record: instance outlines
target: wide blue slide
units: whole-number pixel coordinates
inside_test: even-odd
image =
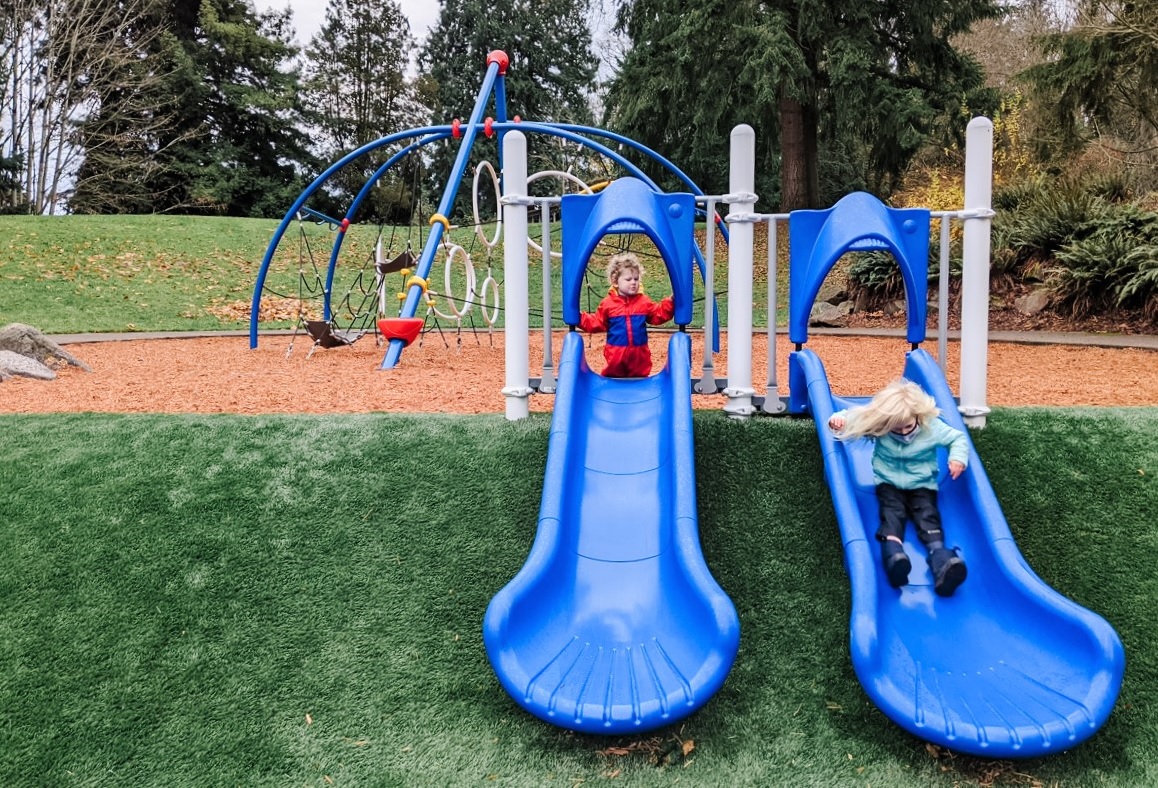
[[[828,211],[803,212],[802,222],[792,216],[793,273],[790,336],[800,349],[790,356],[790,412],[810,414],[815,420],[851,583],[850,651],[854,669],[870,699],[894,722],[923,739],[962,752],[993,758],[1038,756],[1071,748],[1094,734],[1108,718],[1120,690],[1125,662],[1121,641],[1109,622],[1056,592],[1031,570],[1018,550],[987,475],[971,442],[969,468],[956,480],[949,479],[942,451],[939,501],[947,545],[958,547],[968,566],[968,577],[951,598],[935,595],[924,548],[909,527],[905,547],[913,563],[909,584],[897,590],[886,581],[876,535],[879,517],[871,467],[870,441],[838,442],[826,425],[833,411],[866,401],[834,397],[818,355],[802,347],[807,338],[807,310],[831,265],[847,250],[888,249],[903,269],[909,303],[923,305],[928,223],[917,216],[887,208],[867,195],[851,195]],[[916,347],[924,335],[924,309],[910,308],[908,338],[915,348],[906,353],[902,374],[934,396],[947,424],[967,432],[942,372],[930,354]]]
[[[678,721],[702,706],[723,684],[738,651],[739,623],[734,606],[708,570],[699,543],[691,401],[691,338],[683,331],[671,335],[666,365],[660,373],[643,379],[608,379],[587,368],[581,334],[567,335],[560,361],[537,534],[524,567],[492,599],[484,619],[483,634],[488,656],[503,688],[527,711],[553,724],[581,732],[609,734],[642,732]],[[660,195],[635,179],[619,179],[597,196],[563,198],[564,318],[571,325],[578,323],[578,294],[586,261],[600,238],[609,233],[640,232],[650,236],[671,271],[678,323],[687,323],[691,312],[692,195]]]

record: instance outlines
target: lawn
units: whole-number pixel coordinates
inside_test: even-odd
[[[1158,619],[1157,532],[1158,409],[998,409],[974,438],[1025,557],[1044,581],[1110,620],[1126,645],[1127,667],[1122,694],[1105,728],[1075,750],[1025,762],[994,762],[933,749],[896,727],[869,703],[852,670],[847,647],[848,583],[812,424],[805,420],[732,421],[717,412],[695,414],[700,530],[707,563],[739,609],[741,651],[722,691],[682,725],[633,738],[574,735],[530,718],[500,689],[482,649],[481,620],[488,600],[523,564],[534,535],[550,423],[545,415],[512,424],[499,417],[373,415],[312,417],[54,415],[0,418],[0,777],[6,785],[567,785],[623,782],[634,785],[1158,785]]]
[[[0,327],[14,321],[32,325],[47,333],[247,330],[255,284],[268,247],[280,222],[272,220],[176,216],[0,216]],[[300,303],[311,317],[321,317],[326,270],[338,235],[324,223],[291,221],[270,263],[263,294],[271,307],[260,328],[293,328]],[[352,225],[343,241],[330,293],[335,318],[345,324],[362,315],[360,326],[372,326],[379,307],[374,278],[375,247],[381,235],[382,258],[389,261],[408,248],[419,255],[430,228]],[[437,309],[448,317],[456,307],[466,328],[486,329],[485,309],[503,326],[505,299],[502,248],[489,252],[471,227],[454,228],[448,239],[462,248],[451,264],[450,298],[435,296]],[[671,292],[666,273],[648,240],[631,246],[645,260],[647,293],[661,296]],[[529,249],[529,285],[532,326],[542,326],[542,253]],[[759,327],[766,323],[766,247],[761,237],[755,258],[757,285],[753,320]],[[615,249],[601,249],[580,307],[592,312],[606,291],[602,258]],[[399,293],[409,278],[393,272],[386,277],[386,315],[397,315]],[[428,279],[430,290],[446,292],[446,247],[438,251]],[[561,327],[559,260],[552,261],[553,325]],[[475,276],[475,305],[467,312],[461,299],[468,293],[464,260],[469,255]],[[717,233],[717,291],[725,289],[727,265],[725,249]],[[703,325],[703,288],[698,289],[694,321]],[[717,297],[717,319],[726,325],[727,298]],[[784,316],[786,281],[781,267],[780,314]],[[495,311],[494,289],[484,285],[489,275],[495,282],[501,307]],[[557,251],[561,237],[556,226],[552,243]],[[454,319],[441,318],[443,328],[457,325]]]

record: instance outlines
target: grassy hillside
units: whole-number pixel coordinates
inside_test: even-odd
[[[227,218],[151,216],[76,216],[52,217],[0,216],[0,324],[27,322],[49,333],[235,329],[247,327],[246,320],[227,320],[209,313],[207,307],[251,299],[258,265],[278,223],[273,221]]]
[[[23,321],[48,333],[247,330],[255,285],[266,251],[280,222],[271,220],[166,216],[75,216],[53,217],[0,216],[0,325]],[[293,327],[302,302],[311,317],[322,317],[321,300],[329,262],[338,235],[329,225],[292,221],[274,254],[265,281],[261,329]],[[476,298],[462,325],[485,328],[484,308],[503,326],[504,276],[502,247],[489,251],[470,227],[453,229],[447,239],[460,247],[451,264],[450,298],[446,297],[446,245],[438,249],[428,280],[444,326],[453,326],[452,310],[463,310],[467,288],[465,260],[468,255],[475,275]],[[360,327],[372,326],[378,305],[374,267],[378,227],[353,225],[344,236],[331,288],[332,311],[344,328],[354,315],[367,315]],[[382,259],[391,260],[409,247],[416,256],[422,251],[430,228],[401,227],[382,229]],[[666,273],[648,240],[631,242],[646,266],[646,291],[659,297],[671,292]],[[542,326],[542,253],[529,251],[530,325]],[[592,312],[606,291],[601,258],[617,250],[609,246],[598,253],[580,308]],[[765,325],[763,266],[767,249],[758,240],[754,324]],[[394,272],[386,278],[386,314],[397,314],[399,293],[409,279]],[[556,326],[561,328],[559,260],[552,260],[552,309]],[[725,287],[727,264],[726,249],[717,235],[717,289]],[[717,319],[726,323],[727,299],[722,295],[717,298]],[[697,295],[695,324],[702,325],[702,292]],[[782,317],[787,282],[782,267],[780,304]],[[556,225],[552,240],[557,251],[561,238]],[[497,291],[501,309],[494,310]],[[424,303],[417,314],[427,315]]]

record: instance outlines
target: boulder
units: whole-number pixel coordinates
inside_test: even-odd
[[[26,377],[44,380],[52,380],[56,379],[56,373],[49,367],[37,360],[9,350],[0,350],[0,374],[8,376],[18,375]]]
[[[34,327],[18,323],[11,323],[0,330],[0,351],[9,351],[47,365],[51,362],[61,362],[91,372],[89,365],[67,352],[57,343]]]
[[[850,310],[845,306],[839,306],[823,302],[818,302],[813,305],[809,318],[808,326],[819,327],[839,327],[844,324],[844,320]]]
[[[1014,304],[1015,308],[1023,314],[1031,316],[1036,315],[1045,309],[1049,304],[1050,299],[1048,293],[1043,289],[1038,289],[1033,291],[1026,295],[1015,299]]]

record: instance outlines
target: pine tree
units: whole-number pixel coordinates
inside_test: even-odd
[[[392,133],[425,124],[425,113],[416,99],[414,86],[406,74],[415,47],[408,21],[396,0],[329,0],[324,26],[308,45],[304,85],[304,97],[323,159],[333,161],[350,151]],[[390,173],[373,195],[368,209],[379,218],[406,222],[411,196],[407,171],[417,164],[403,161],[400,168]],[[338,173],[328,188],[341,192],[341,199],[347,202],[393,150],[370,154]]]
[[[149,182],[156,211],[275,217],[282,215],[306,184],[306,174],[317,169],[318,161],[308,146],[300,97],[300,75],[291,64],[297,53],[287,11],[256,14],[247,0],[169,0],[170,46],[156,53],[157,67],[168,74],[167,87],[175,120],[171,132],[157,141],[160,170]]]
[[[518,116],[534,121],[588,124],[592,121],[591,97],[598,64],[591,47],[592,38],[587,19],[589,0],[443,0],[438,24],[432,29],[420,53],[420,69],[428,76],[432,121],[438,125],[469,118],[485,72],[488,53],[499,49],[510,57],[505,79],[508,119]],[[537,136],[528,140],[529,157],[557,163],[558,143]],[[449,173],[455,150],[446,147],[435,156],[433,171],[439,179]],[[486,114],[498,116],[492,102]],[[459,212],[463,209],[464,196],[460,193]]]
[[[1046,155],[1069,153],[1100,137],[1123,154],[1153,163],[1158,156],[1158,76],[1158,0],[1085,0],[1079,6],[1076,24],[1070,29],[1044,38],[1045,59],[1042,63],[1027,70],[1026,75],[1035,87],[1039,103],[1050,109],[1055,149],[1043,151]]]
[[[784,210],[813,206],[850,188],[870,188],[883,193],[929,136],[963,124],[969,114],[992,106],[997,96],[984,90],[981,70],[971,58],[956,51],[949,42],[973,22],[1001,14],[995,0],[922,0],[832,4],[823,0],[691,0],[631,0],[622,7],[617,23],[632,45],[608,92],[609,124],[664,151],[663,144],[679,128],[692,136],[678,141],[691,175],[710,191],[722,190],[727,134],[734,122],[747,122],[756,129],[761,164],[757,187]],[[771,182],[776,172],[780,188]]]
[[[597,68],[587,21],[588,0],[442,0],[442,11],[436,26],[432,29],[420,55],[421,68],[437,82],[434,122],[444,123],[455,117],[466,118],[472,109],[489,52],[502,49],[510,58],[506,84],[509,111],[530,120],[582,123],[591,121],[590,96]]]

